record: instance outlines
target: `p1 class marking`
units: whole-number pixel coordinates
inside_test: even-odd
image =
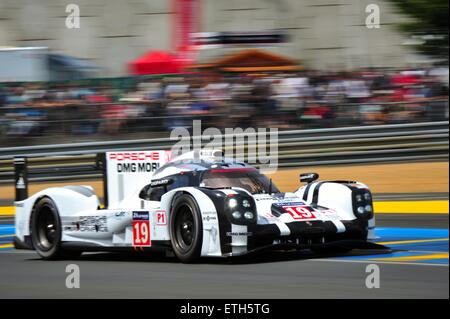
[[[159,225],[167,225],[167,221],[166,214],[165,210],[160,210],[156,211],[156,224]]]

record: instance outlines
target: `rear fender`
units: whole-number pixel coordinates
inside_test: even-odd
[[[24,236],[30,235],[30,227],[31,215],[35,204],[43,197],[50,197],[56,206],[61,217],[62,216],[72,216],[81,211],[94,210],[98,209],[100,203],[98,198],[90,187],[86,186],[66,186],[64,187],[55,187],[45,189],[37,193],[22,201],[15,201],[16,212],[15,217],[16,235],[20,240],[24,240]]]

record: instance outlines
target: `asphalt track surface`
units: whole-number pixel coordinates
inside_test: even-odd
[[[0,298],[449,298],[448,237],[448,214],[379,214],[377,220],[379,242],[389,242],[390,251],[357,251],[345,256],[318,256],[307,252],[273,252],[243,260],[204,259],[201,263],[188,265],[160,255],[146,256],[134,254],[96,253],[83,254],[80,259],[69,261],[41,261],[34,252],[9,249],[0,249]],[[80,267],[80,289],[66,289],[66,265],[75,263]],[[380,288],[367,289],[366,284],[366,266],[374,263],[380,268]],[[4,231],[0,235],[0,245],[8,240],[8,225],[2,225]]]

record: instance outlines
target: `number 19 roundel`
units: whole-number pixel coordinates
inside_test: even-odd
[[[292,216],[293,219],[301,220],[314,219],[316,218],[315,214],[306,206],[283,206],[283,209]]]
[[[132,229],[132,238],[133,246],[151,246],[150,227],[149,212],[139,212],[133,212]]]

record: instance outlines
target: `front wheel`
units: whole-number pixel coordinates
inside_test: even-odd
[[[61,243],[62,229],[59,214],[55,204],[49,197],[43,197],[34,206],[31,219],[31,237],[34,249],[44,259],[76,258],[82,253],[79,251],[69,251],[61,248]]]
[[[183,194],[174,200],[169,222],[170,226],[170,236],[174,254],[184,263],[188,263],[196,261],[200,256],[203,237],[202,238],[203,230],[200,210],[194,198],[187,194]]]

